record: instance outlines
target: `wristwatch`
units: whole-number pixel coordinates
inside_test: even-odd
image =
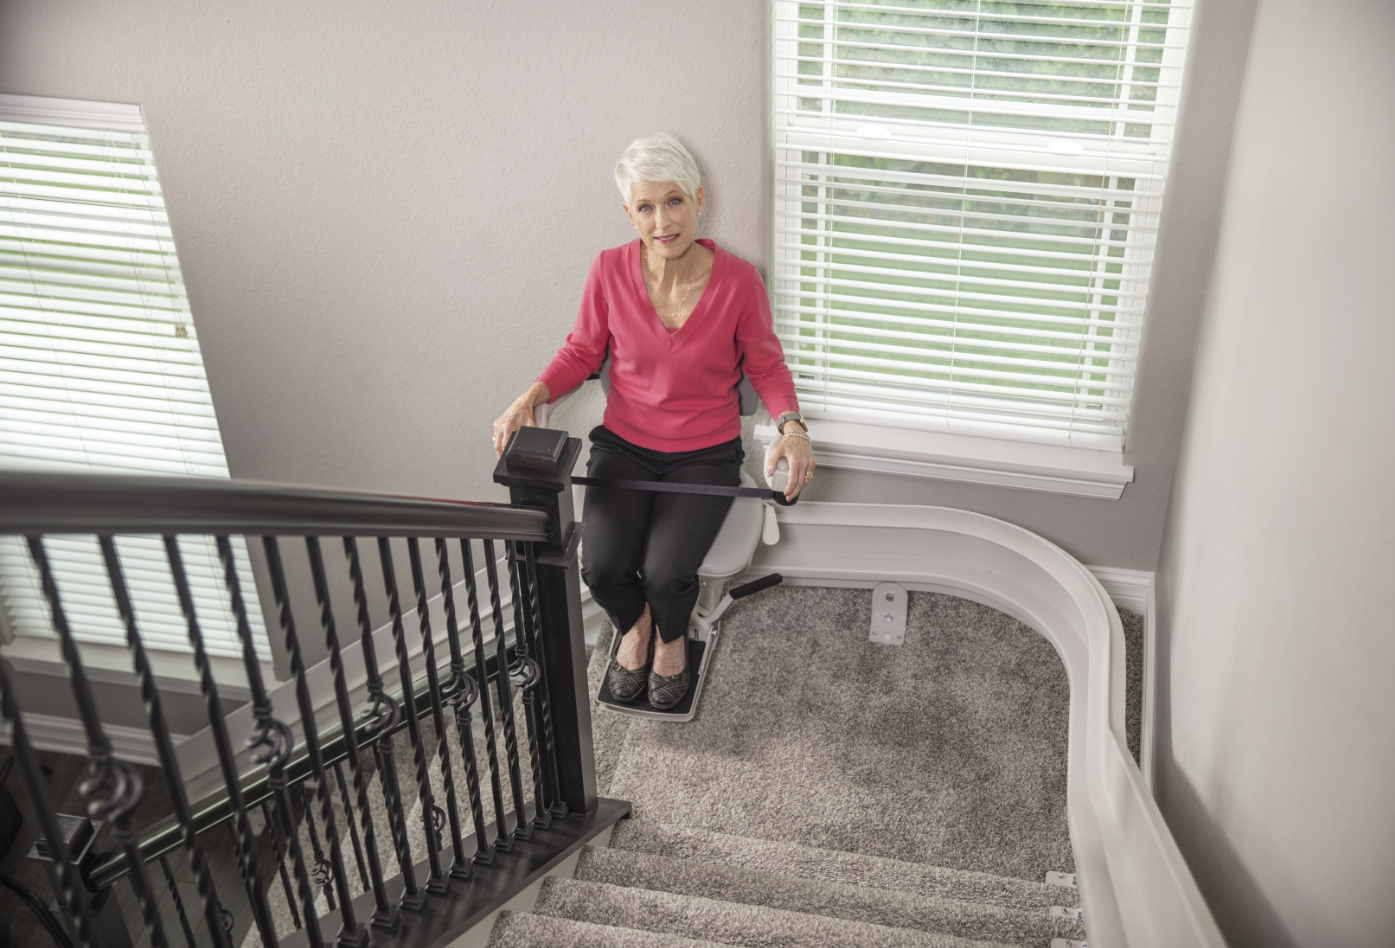
[[[800,412],[792,410],[781,413],[776,421],[777,430],[782,435],[784,434],[783,427],[789,420],[797,421],[806,433],[808,432],[808,426],[805,422]]]

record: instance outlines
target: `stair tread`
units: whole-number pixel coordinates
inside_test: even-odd
[[[1057,938],[1083,939],[1084,927],[1074,919],[1050,917],[1044,908],[1019,909],[807,879],[775,872],[734,867],[715,862],[673,858],[623,850],[585,848],[577,864],[576,879],[791,911],[916,930],[1011,943]]]
[[[766,840],[641,819],[628,819],[617,824],[609,843],[612,848],[672,857],[705,860],[748,869],[776,872],[822,882],[841,883],[927,896],[942,897],[1012,908],[1046,908],[1054,905],[1077,906],[1077,889],[982,873],[807,846],[798,843]]]
[[[721,943],[678,936],[670,934],[581,921],[560,916],[510,912],[503,912],[495,924],[486,948],[722,948]]]
[[[1005,943],[902,928],[769,907],[577,879],[553,878],[545,881],[533,911],[538,914],[686,937],[698,936],[721,944],[749,948],[1006,948]],[[1034,938],[1013,943],[1020,946],[1048,946],[1050,938]]]

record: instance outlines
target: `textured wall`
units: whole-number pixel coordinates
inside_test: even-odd
[[[592,257],[633,236],[609,172],[624,146],[635,136],[666,128],[689,142],[710,178],[706,233],[763,266],[766,235],[766,8],[759,1],[723,0],[701,4],[612,0],[602,3],[409,0],[393,3],[128,0],[19,0],[0,4],[0,92],[139,103],[150,132],[233,476],[454,496],[497,497],[486,440],[493,417],[537,373],[570,327]]]
[[[491,497],[488,423],[548,358],[570,326],[592,256],[632,236],[608,173],[622,147],[636,135],[666,127],[690,141],[710,177],[707,233],[764,267],[767,241],[767,4],[761,0],[564,2],[405,0],[400,3],[128,0],[6,0],[0,4],[0,92],[140,103],[150,129],[233,476],[453,496]],[[946,504],[978,510],[1037,530],[1089,563],[1153,569],[1180,430],[1193,338],[1219,206],[1240,53],[1227,30],[1198,29],[1163,232],[1129,454],[1138,478],[1117,502],[829,470],[814,487],[811,499]],[[573,411],[562,419],[580,429],[595,413]]]
[[[1158,793],[1160,804],[1231,943],[1236,946],[1387,946],[1395,943],[1395,817],[1389,790],[1395,782],[1395,645],[1389,607],[1395,512],[1391,489],[1395,335],[1389,280],[1395,251],[1395,184],[1390,173],[1395,144],[1395,7],[1384,0],[1261,0],[1238,119],[1220,244],[1197,356],[1194,385],[1159,578]]]

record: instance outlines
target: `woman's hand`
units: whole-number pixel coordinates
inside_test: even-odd
[[[501,456],[513,432],[521,427],[535,426],[534,411],[536,406],[551,401],[551,395],[545,384],[536,381],[530,388],[517,398],[501,416],[494,421],[492,438],[493,446],[497,456]]]
[[[785,493],[786,499],[792,501],[812,480],[815,463],[811,445],[807,438],[786,436],[778,442],[768,456],[766,475],[767,479],[773,474],[775,466],[780,458],[787,458],[789,465],[789,479]]]

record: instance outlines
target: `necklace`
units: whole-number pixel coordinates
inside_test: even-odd
[[[682,313],[689,295],[701,276],[697,277],[689,282],[678,308],[673,314],[666,316],[658,311],[656,306],[655,311],[661,320],[675,319]],[[647,249],[642,246],[643,261],[646,273],[648,273],[647,262]]]

